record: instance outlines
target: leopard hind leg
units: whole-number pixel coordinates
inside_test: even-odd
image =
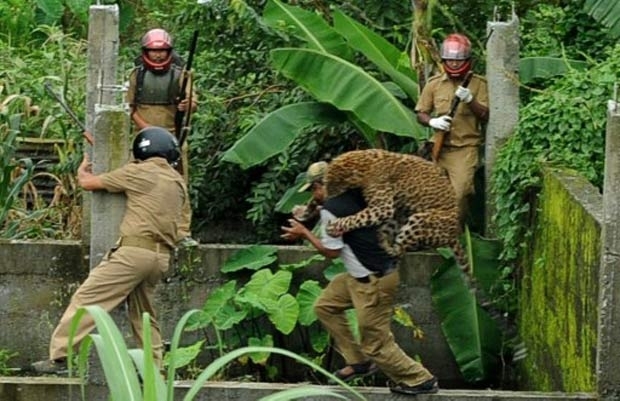
[[[394,219],[389,219],[384,221],[378,228],[377,233],[378,238],[380,247],[384,249],[390,256],[401,256],[403,250],[399,248],[397,249],[394,247],[396,239],[397,233],[399,232],[400,226],[399,222]]]
[[[402,248],[402,252],[409,251],[414,251],[453,245],[453,241],[458,238],[458,219],[457,215],[440,211],[424,212],[414,213],[408,216],[406,223],[401,226],[395,240],[393,248],[398,249]]]

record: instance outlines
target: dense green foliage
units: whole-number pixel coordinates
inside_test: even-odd
[[[573,71],[551,85],[543,92],[533,97],[530,102],[521,109],[518,129],[499,154],[494,175],[494,188],[498,213],[496,217],[499,232],[505,243],[503,260],[514,260],[518,255],[528,229],[528,216],[530,212],[530,202],[537,192],[541,177],[541,168],[543,164],[559,165],[577,170],[598,187],[602,188],[604,165],[604,142],[606,118],[606,100],[612,95],[614,83],[618,81],[620,68],[620,46],[616,47],[607,52],[607,59],[595,65],[585,73]]]
[[[198,52],[195,62],[196,84],[200,94],[200,107],[193,120],[193,131],[190,138],[192,179],[190,188],[194,211],[194,232],[206,241],[251,242],[277,242],[279,226],[284,216],[274,212],[276,203],[310,162],[364,145],[364,137],[347,123],[336,129],[315,129],[302,135],[285,153],[246,171],[221,160],[222,154],[264,116],[281,106],[309,100],[309,96],[283,77],[276,74],[268,58],[269,51],[278,47],[298,45],[298,39],[273,30],[260,21],[265,1],[215,0],[201,6],[194,0],[123,0],[118,2],[102,0],[101,4],[118,3],[121,17],[121,79],[125,79],[137,52],[140,35],[148,28],[160,26],[173,32],[177,49],[184,56],[193,30],[200,27]],[[82,116],[84,108],[85,50],[82,40],[86,38],[89,0],[19,2],[12,0],[0,4],[4,34],[0,39],[1,54],[0,59],[1,95],[6,97],[15,95],[24,100],[23,107],[15,111],[19,102],[10,102],[14,112],[22,116],[19,128],[23,135],[69,139],[79,144],[79,129],[70,125],[59,106],[43,94],[42,82],[48,78],[64,94],[69,105]],[[609,42],[604,39],[604,30],[583,13],[583,1],[548,1],[522,0],[515,3],[515,11],[522,21],[523,54],[529,56],[565,56],[577,59],[600,59]],[[335,6],[382,36],[404,52],[409,50],[412,12],[408,3],[366,0],[353,2],[299,2],[298,5],[324,16],[329,23]],[[484,42],[487,21],[496,9],[500,18],[508,18],[512,9],[512,1],[489,2],[482,0],[465,3],[454,0],[442,0],[432,12],[433,35],[438,42],[446,33],[458,30],[468,33],[474,40],[478,71],[484,71]],[[401,138],[388,138],[384,146],[396,151],[411,151],[414,144]],[[58,168],[61,173],[74,169],[77,156],[65,152],[67,164]],[[38,113],[29,112],[28,104],[37,106]],[[40,24],[55,24],[60,28],[50,28]]]
[[[194,211],[194,231],[201,240],[245,243],[278,242],[279,227],[286,216],[277,212],[277,202],[310,162],[329,157],[354,148],[370,146],[364,135],[348,122],[334,128],[316,127],[300,135],[284,152],[246,170],[222,159],[224,152],[268,114],[285,105],[311,100],[309,95],[276,71],[269,55],[274,48],[299,47],[300,40],[263,22],[264,0],[213,0],[202,6],[194,0],[111,0],[98,3],[120,5],[121,81],[125,80],[137,53],[140,36],[149,28],[162,27],[173,33],[177,50],[184,56],[193,30],[200,28],[198,51],[194,64],[200,107],[194,116],[190,144],[191,197]],[[620,47],[611,48],[615,37],[586,13],[584,0],[471,0],[436,0],[432,15],[433,37],[439,43],[446,33],[463,31],[473,39],[477,71],[483,72],[487,19],[508,19],[513,6],[521,21],[522,57],[559,57],[587,62],[587,72],[574,71],[523,87],[519,127],[499,155],[492,185],[496,197],[498,234],[503,242],[505,294],[512,294],[509,278],[528,232],[531,199],[536,196],[543,162],[575,168],[600,188],[602,184],[605,119],[605,103],[620,72]],[[1,168],[0,235],[12,238],[71,238],[79,235],[74,214],[78,196],[72,175],[81,156],[81,132],[72,125],[58,104],[43,92],[43,82],[50,81],[79,115],[84,116],[86,60],[85,54],[90,0],[6,0],[0,3],[0,100]],[[380,35],[406,55],[411,45],[412,14],[409,2],[386,2],[382,0],[301,1],[295,4],[332,23],[335,7]],[[22,196],[29,177],[36,175],[30,164],[16,160],[15,136],[64,139],[66,144],[57,150],[61,161],[48,171],[58,183],[59,201],[51,208]],[[382,147],[398,151],[411,151],[415,144],[410,138],[384,137]],[[382,78],[381,72],[368,61],[357,55],[354,60],[374,77]]]

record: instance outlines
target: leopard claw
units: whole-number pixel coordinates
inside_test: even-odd
[[[333,237],[337,237],[342,235],[343,234],[342,230],[337,222],[331,222],[327,225],[326,230],[327,234]]]

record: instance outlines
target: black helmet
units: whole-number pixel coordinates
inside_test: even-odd
[[[133,154],[135,159],[141,160],[145,160],[152,157],[163,157],[172,165],[176,164],[180,156],[179,145],[177,139],[167,130],[163,128],[154,126],[149,126],[139,131],[133,142]]]

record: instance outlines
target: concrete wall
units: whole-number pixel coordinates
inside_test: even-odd
[[[12,365],[26,364],[46,357],[49,337],[72,293],[87,274],[89,266],[86,250],[80,243],[47,241],[43,242],[6,242],[0,242],[0,308],[0,349],[18,352],[18,356],[12,360]],[[451,352],[443,336],[438,318],[432,308],[429,281],[435,265],[442,259],[434,253],[417,253],[408,255],[402,260],[401,271],[402,281],[398,301],[425,333],[424,340],[413,340],[411,331],[394,325],[397,340],[408,354],[420,359],[440,380],[443,388],[462,388],[464,384]],[[221,276],[219,269],[224,262],[240,246],[220,245],[202,245],[190,254],[181,255],[177,268],[179,273],[160,285],[157,299],[160,324],[165,338],[171,338],[175,325],[183,314],[191,308],[200,308],[211,291],[227,279]],[[288,246],[279,248],[279,263],[290,263],[305,259],[315,253],[305,247]],[[132,345],[131,332],[123,316],[122,306],[114,316],[127,338],[128,344]],[[303,270],[303,278],[322,279],[322,266],[318,264]],[[187,335],[188,341],[194,340],[197,333]]]
[[[535,209],[534,233],[527,248],[531,250],[521,272],[520,334],[527,350],[527,355],[522,364],[523,388],[539,391],[596,391],[596,363],[599,269],[600,263],[602,196],[597,189],[583,178],[570,171],[546,170],[542,190]]]

